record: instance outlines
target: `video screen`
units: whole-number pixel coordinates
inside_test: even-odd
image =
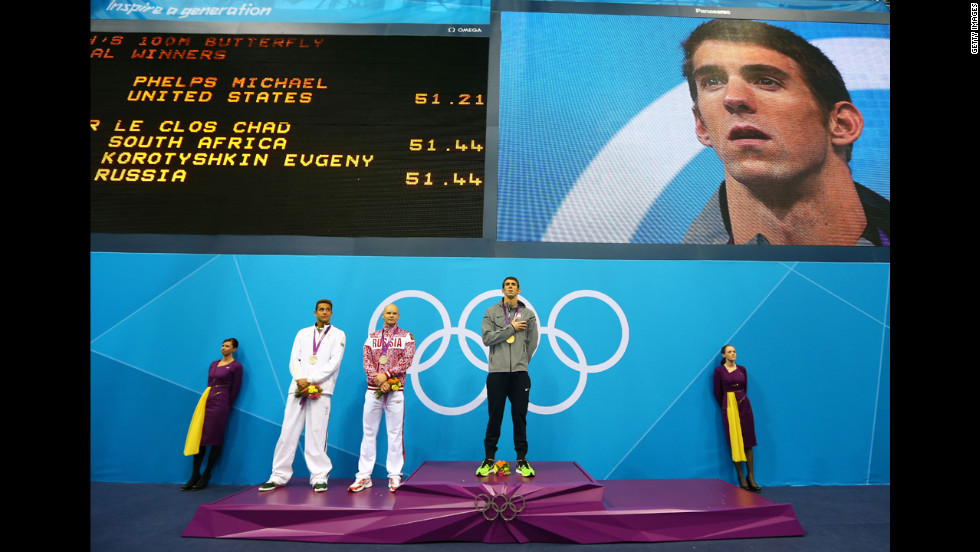
[[[705,18],[507,11],[501,13],[497,239],[502,241],[583,243],[890,246],[890,29],[889,25],[826,22],[718,20],[692,37],[691,72],[697,78],[698,110],[682,68],[686,56],[681,44],[699,27],[713,20]],[[834,69],[844,81],[834,90]],[[797,41],[817,47],[815,53]]]
[[[323,238],[304,242],[317,251],[350,250],[329,238],[407,237],[398,251],[409,254],[544,256],[888,261],[890,243],[890,27],[887,14],[756,8],[705,9],[683,4],[481,0],[446,14],[406,4],[376,9],[273,2],[267,14],[207,16],[178,10],[175,15],[120,14],[117,3],[92,12],[90,90],[91,97],[90,230],[95,248],[208,249],[213,235]],[[235,251],[274,252],[286,247],[282,241],[232,239],[226,246]],[[357,241],[359,252],[388,251],[371,240]],[[778,244],[784,248],[715,247]]]

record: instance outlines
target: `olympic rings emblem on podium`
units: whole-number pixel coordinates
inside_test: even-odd
[[[623,310],[611,297],[595,290],[578,290],[566,294],[552,308],[546,325],[541,324],[540,313],[523,295],[518,298],[539,315],[539,345],[542,337],[547,335],[549,345],[557,358],[567,366],[579,373],[578,382],[569,397],[557,404],[544,406],[529,403],[529,411],[539,414],[556,414],[565,410],[575,403],[584,391],[588,375],[602,372],[617,364],[625,353],[629,340],[629,325]],[[465,327],[466,322],[475,307],[487,299],[498,299],[502,296],[500,290],[491,290],[484,292],[472,299],[462,311],[457,325],[453,326],[448,312],[444,306],[435,296],[421,290],[403,290],[387,297],[379,304],[369,321],[368,333],[374,331],[385,306],[405,297],[417,298],[427,302],[435,307],[441,319],[442,329],[430,334],[417,344],[415,358],[408,372],[417,396],[430,410],[443,415],[462,415],[478,407],[486,398],[486,387],[472,400],[461,406],[443,406],[427,396],[421,383],[420,374],[437,363],[447,351],[452,337],[456,336],[464,356],[475,366],[484,372],[488,372],[487,351],[480,334]],[[595,298],[609,306],[617,316],[621,327],[621,339],[617,349],[609,359],[597,364],[589,364],[583,349],[575,339],[567,333],[555,327],[557,318],[562,309],[572,301],[581,298]],[[436,341],[440,340],[436,351],[427,361],[419,362],[425,350]],[[483,350],[483,358],[477,357],[471,350],[467,340],[475,341]],[[576,358],[572,360],[558,345],[559,338],[568,345]]]
[[[485,519],[492,521],[499,517],[505,521],[512,521],[525,507],[526,503],[524,497],[518,494],[514,494],[509,497],[504,493],[494,494],[492,498],[484,492],[474,497],[474,506],[475,510],[482,513]],[[519,505],[515,500],[519,498]]]

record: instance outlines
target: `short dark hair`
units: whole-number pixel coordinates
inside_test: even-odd
[[[841,75],[835,65],[821,50],[791,31],[784,28],[757,21],[730,19],[715,19],[699,25],[681,44],[684,54],[682,74],[687,79],[692,100],[697,108],[697,87],[693,74],[693,55],[703,42],[709,40],[754,44],[776,51],[794,60],[800,67],[803,78],[817,103],[829,114],[836,104],[841,101],[851,102],[851,98]],[[845,160],[850,160],[852,143],[841,148]]]
[[[233,338],[230,338],[223,340],[222,343],[231,342],[232,346],[237,349],[239,344],[237,339]]]
[[[520,284],[517,278],[512,276],[509,276],[504,279],[502,283],[502,287],[505,285],[508,280],[514,280],[517,284],[518,288],[520,288]]]
[[[321,299],[319,300],[318,300],[315,306],[315,310],[317,310],[320,304],[325,303],[329,305],[330,305],[331,311],[333,307],[332,305],[332,301],[327,299]]]

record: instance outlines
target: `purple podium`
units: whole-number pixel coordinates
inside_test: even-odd
[[[534,462],[537,476],[527,478],[515,473],[478,478],[471,462],[424,462],[395,493],[388,492],[386,480],[378,480],[373,487],[356,494],[346,491],[351,479],[333,479],[327,492],[315,493],[305,479],[293,479],[287,487],[260,493],[257,486],[200,507],[181,536],[196,537],[346,543],[373,543],[392,544],[453,541],[495,543],[534,542],[574,543],[651,542],[792,536],[805,535],[790,504],[779,504],[717,479],[667,480],[594,480],[575,462]]]

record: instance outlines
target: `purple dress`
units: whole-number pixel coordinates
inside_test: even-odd
[[[218,366],[218,361],[213,361],[209,368],[208,377],[209,394],[207,399],[200,445],[205,446],[223,445],[225,430],[232,406],[240,390],[242,378],[243,367],[237,360],[223,366]]]
[[[729,373],[723,364],[715,368],[714,375],[713,391],[722,413],[725,436],[731,446],[731,439],[728,429],[728,422],[726,398],[728,392],[734,392],[738,407],[739,420],[741,428],[743,443],[745,448],[751,448],[756,446],[756,440],[753,415],[751,405],[746,393],[747,387],[747,373],[744,366],[736,365],[736,369]]]

